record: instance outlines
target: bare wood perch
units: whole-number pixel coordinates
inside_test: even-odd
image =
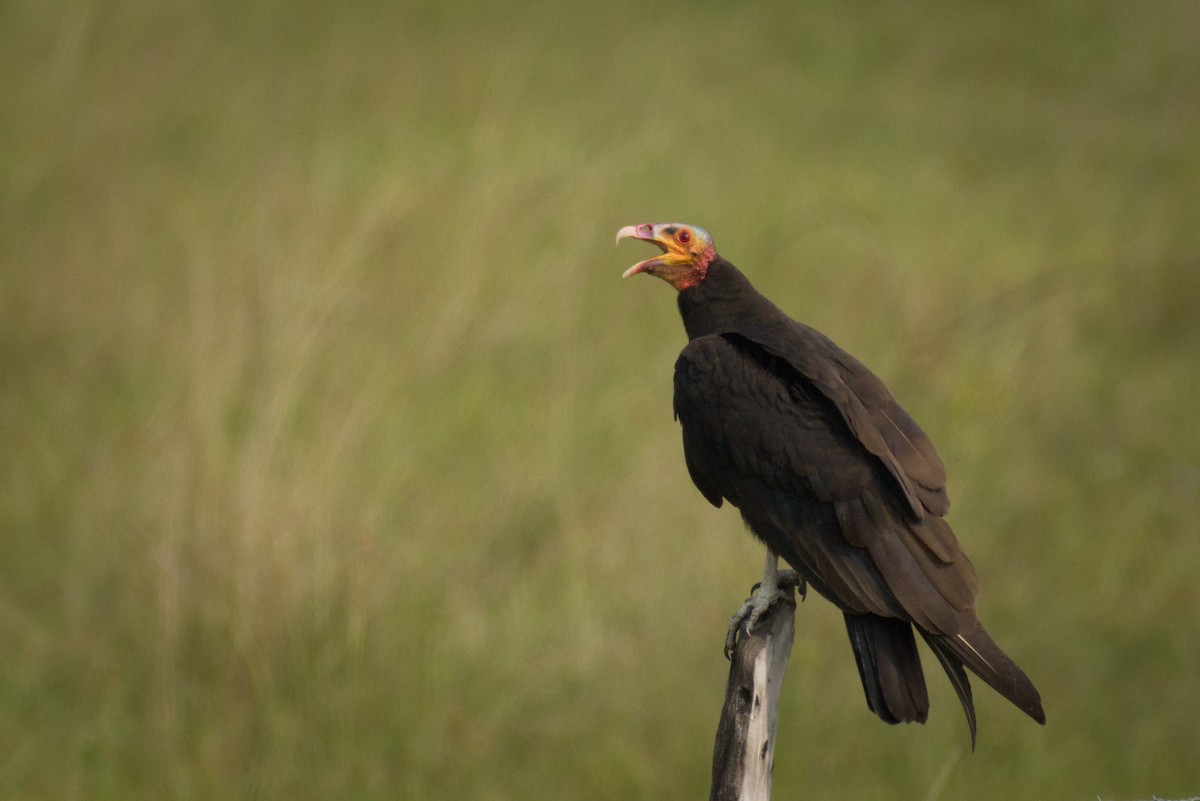
[[[715,740],[710,801],[769,801],[780,690],[794,638],[795,601],[790,587],[781,588],[781,598],[760,619],[753,632],[743,631],[734,649],[722,713]]]

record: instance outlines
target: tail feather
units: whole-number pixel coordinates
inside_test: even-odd
[[[973,696],[968,677],[963,668],[963,663],[939,642],[935,642],[930,635],[922,631],[922,634],[943,667],[957,694],[963,707],[970,731],[972,752],[976,749],[976,718],[973,702]]]
[[[867,614],[845,614],[845,621],[869,707],[876,715],[889,724],[904,722],[925,722],[930,704],[911,622]],[[961,702],[970,731],[973,751],[975,747],[977,728],[972,689],[964,666],[1041,725],[1046,723],[1039,693],[1027,676],[996,644],[980,623],[973,630],[964,634],[932,634],[917,627],[944,669]]]
[[[999,647],[979,623],[973,630],[965,634],[943,635],[921,632],[926,641],[942,663],[962,702],[971,728],[973,747],[975,730],[974,713],[969,685],[962,669],[963,664],[1008,700],[1040,724],[1045,724],[1045,715],[1038,692],[1028,677]]]
[[[889,724],[904,722],[926,722],[929,704],[927,690],[911,624],[903,620],[872,615],[857,615],[845,614],[845,620],[869,707],[876,715]]]

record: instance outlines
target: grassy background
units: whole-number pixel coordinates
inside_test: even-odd
[[[1200,384],[1200,13],[1192,2],[724,4],[352,3],[6,0],[0,25],[0,799],[611,799],[703,798],[726,664],[719,654],[725,619],[759,574],[759,552],[731,510],[713,511],[689,484],[670,412],[670,367],[684,339],[668,287],[618,277],[645,249],[611,242],[620,225],[669,218],[703,225],[770,297],[872,364],[936,440],[950,469],[954,525],[982,573],[982,618],[1042,689],[1050,725],[1041,730],[985,688],[979,689],[980,749],[971,756],[958,703],[930,658],[933,710],[928,726],[887,728],[867,712],[839,616],[820,600],[804,605],[785,692],[776,770],[777,798],[1126,799],[1200,794],[1195,764],[1200,690],[1200,424],[1195,413]]]

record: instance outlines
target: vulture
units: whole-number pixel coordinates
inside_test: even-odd
[[[945,468],[932,442],[876,375],[823,334],[792,319],[756,290],[738,268],[717,254],[711,236],[699,227],[676,223],[650,223],[621,228],[616,239],[633,238],[656,245],[662,253],[628,268],[623,278],[646,272],[674,286],[688,340],[674,368],[674,414],[680,424],[687,470],[700,493],[717,508],[727,501],[739,510],[748,528],[767,547],[765,578],[730,624],[727,655],[743,625],[749,629],[778,596],[781,580],[811,588],[841,609],[870,711],[887,723],[926,722],[929,701],[914,632],[919,633],[944,669],[964,708],[974,749],[977,723],[966,667],[1039,724],[1046,722],[1039,693],[1025,673],[1000,649],[978,619],[976,604],[980,589],[976,571],[944,518],[949,508]],[[777,570],[779,556],[796,572]]]

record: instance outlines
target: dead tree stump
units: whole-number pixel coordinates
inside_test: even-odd
[[[710,801],[769,801],[780,690],[794,638],[795,598],[789,588],[782,591],[780,599],[759,620],[753,632],[742,631],[733,653],[722,712],[715,740]]]

